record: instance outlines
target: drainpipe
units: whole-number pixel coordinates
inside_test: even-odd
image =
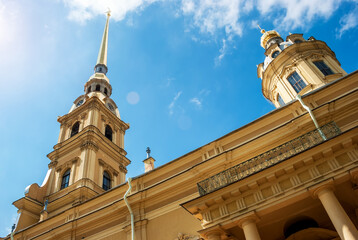
[[[134,240],[135,239],[134,234],[134,216],[131,208],[127,200],[127,196],[131,190],[132,189],[131,182],[132,179],[130,178],[128,178],[128,183],[129,187],[124,196],[124,200],[127,206],[130,213],[131,219],[131,240]]]
[[[20,213],[18,212],[16,220],[12,227],[10,236],[11,238],[11,240],[14,240],[13,237],[15,230],[16,227],[18,222]]]
[[[12,227],[11,236],[10,234],[11,240],[14,240],[13,236],[16,225],[14,224]]]
[[[318,131],[320,135],[324,141],[327,140],[327,139],[325,135],[322,131],[312,111],[303,101],[300,95],[298,94],[297,93],[296,99],[301,103],[302,107],[308,111],[313,122],[314,122],[315,126]]]

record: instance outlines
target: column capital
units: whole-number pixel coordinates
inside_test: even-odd
[[[72,159],[72,164],[77,164],[75,163],[79,162],[80,158],[78,157],[74,157],[76,158]]]
[[[222,238],[221,236],[225,234],[225,232],[221,227],[217,225],[209,228],[198,231],[199,234],[206,239],[221,240]]]
[[[260,218],[259,217],[256,213],[257,212],[253,211],[239,217],[240,218],[236,220],[237,225],[241,228],[242,228],[249,223],[255,222],[253,223],[255,223],[259,222]]]
[[[323,182],[319,184],[309,188],[308,190],[313,198],[319,198],[320,195],[325,192],[329,191],[333,192],[335,189],[334,185],[334,181],[331,179],[328,180]]]

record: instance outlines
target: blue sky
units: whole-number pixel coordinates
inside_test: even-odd
[[[67,114],[75,99],[83,93],[83,86],[93,72],[105,22],[105,12],[109,6],[113,10],[109,28],[108,75],[113,88],[112,97],[117,104],[123,121],[130,123],[131,128],[127,132],[125,138],[125,148],[132,163],[128,168],[128,176],[136,176],[144,172],[142,160],[146,157],[145,148],[151,147],[156,166],[162,165],[256,119],[275,109],[261,94],[261,80],[256,77],[256,66],[264,60],[264,52],[259,43],[261,35],[256,24],[267,30],[275,29],[285,38],[288,33],[303,33],[306,39],[312,36],[327,43],[336,54],[344,69],[349,73],[358,68],[357,54],[358,44],[358,1],[316,0],[305,1],[283,0],[179,0],[157,1],[153,0],[101,1],[69,0],[0,0],[0,65],[1,69],[0,120],[0,191],[3,195],[0,199],[0,236],[5,236],[16,219],[16,208],[10,204],[23,196],[25,187],[35,182],[41,184],[46,173],[49,160],[46,156],[57,142],[60,127],[56,117]]]

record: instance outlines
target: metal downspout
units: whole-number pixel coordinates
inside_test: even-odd
[[[10,236],[11,238],[11,240],[14,240],[13,237],[16,227],[18,223],[20,213],[18,212],[16,220],[12,227]]]
[[[13,236],[15,227],[15,223],[12,228],[12,231],[10,236],[11,238],[11,240],[14,240]]]
[[[322,131],[312,111],[303,101],[300,95],[298,94],[297,93],[296,99],[301,103],[302,107],[308,111],[313,122],[314,122],[315,126],[318,131],[320,135],[324,141],[327,140],[327,139],[325,135]]]
[[[131,219],[131,240],[134,240],[135,239],[134,234],[134,216],[131,208],[127,200],[127,196],[131,190],[132,189],[131,180],[133,179],[129,178],[128,179],[128,183],[129,187],[124,196],[124,200],[127,206],[130,213]]]

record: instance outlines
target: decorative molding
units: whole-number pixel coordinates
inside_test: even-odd
[[[328,188],[334,190],[334,183],[331,176],[334,173],[338,174],[340,170],[345,171],[349,170],[352,182],[358,181],[358,169],[355,167],[358,161],[358,159],[354,154],[358,151],[354,148],[347,151],[346,157],[348,162],[341,162],[337,160],[337,154],[330,155],[329,157],[323,157],[319,160],[312,161],[312,159],[308,161],[303,160],[305,169],[296,169],[283,177],[273,179],[266,184],[250,191],[241,193],[236,200],[233,194],[231,198],[232,200],[218,203],[214,206],[204,208],[199,210],[199,212],[202,216],[202,225],[208,227],[219,222],[222,218],[239,213],[238,219],[242,219],[251,213],[247,211],[252,211],[254,205],[256,209],[262,204],[273,199],[277,199],[292,190],[304,187],[309,191],[312,197],[317,198],[317,195],[320,191]],[[317,185],[317,179],[322,179],[328,179]],[[219,211],[220,215],[212,214]],[[270,176],[269,175],[265,177],[269,180]],[[227,208],[228,212],[222,210]]]
[[[80,119],[86,119],[87,117],[87,113],[85,112],[80,115]]]
[[[299,54],[292,59],[292,63],[295,64],[305,58],[305,55],[303,54]]]
[[[287,79],[289,75],[293,73],[296,69],[297,68],[293,67],[293,65],[289,65],[285,67],[282,72],[280,76],[283,79]]]
[[[72,163],[76,163],[80,161],[80,158],[78,157],[74,157],[76,158],[72,159]]]
[[[104,161],[102,159],[98,159],[99,164],[103,166],[103,170],[105,170],[111,172],[112,175],[117,176],[118,176],[119,172],[117,171],[112,167]]]
[[[126,174],[127,172],[127,170],[125,166],[121,164],[119,164],[119,170],[124,173]]]
[[[103,166],[105,165],[105,163],[102,159],[98,159],[99,164]]]
[[[55,161],[51,161],[48,165],[49,168],[53,168],[57,166],[58,162],[57,160],[53,160]]]
[[[176,240],[199,240],[203,238],[199,238],[201,237],[197,235],[195,236],[187,234],[179,233],[178,234],[177,238],[173,239]]]
[[[107,119],[107,117],[103,114],[101,114],[101,120],[106,123]]]
[[[82,144],[80,148],[82,150],[86,149],[90,149],[95,151],[97,152],[99,148],[96,143],[92,140],[85,140]]]
[[[69,160],[64,163],[60,165],[55,168],[57,172],[58,171],[61,171],[68,168],[71,168],[73,163],[77,162],[77,161],[76,157],[75,159]]]
[[[88,106],[88,109],[98,109],[99,111],[100,107],[99,104],[97,102],[93,101],[91,101]]]

